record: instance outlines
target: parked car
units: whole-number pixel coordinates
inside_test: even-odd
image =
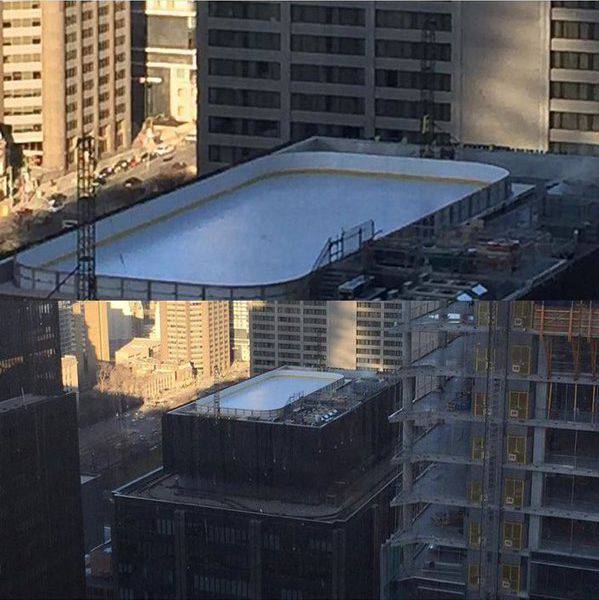
[[[161,144],[156,147],[156,151],[155,151],[158,156],[165,156],[173,153],[175,149],[174,146],[167,144]]]
[[[64,201],[59,200],[55,200],[49,199],[47,203],[48,211],[51,213],[56,213],[62,210],[65,206]]]
[[[63,219],[62,222],[62,228],[64,229],[77,227],[78,223],[76,219]]]
[[[139,178],[135,177],[131,177],[124,182],[124,187],[129,188],[136,187],[142,183],[142,182]]]
[[[114,168],[110,166],[108,166],[103,168],[97,173],[97,177],[101,177],[105,180],[114,174]]]
[[[182,161],[178,161],[174,163],[171,165],[172,169],[177,170],[185,169],[187,166],[188,165],[184,162]]]
[[[56,192],[50,195],[48,201],[50,203],[59,202],[63,203],[66,201],[67,197],[65,194]]]
[[[130,166],[129,161],[125,159],[120,159],[114,166],[114,171],[115,173],[124,172],[128,170]]]

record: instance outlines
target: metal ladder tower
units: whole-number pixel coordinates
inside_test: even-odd
[[[216,418],[221,418],[221,374],[220,370],[218,366],[215,366],[213,372],[215,390],[213,396],[213,405],[214,411]]]
[[[500,580],[501,534],[502,524],[503,462],[505,446],[507,375],[509,360],[509,322],[510,308],[509,303],[490,302],[489,311],[486,361],[485,404],[483,471],[480,521],[479,598],[494,599],[501,595]]]
[[[435,105],[434,101],[435,95],[435,47],[437,24],[436,15],[427,15],[424,21],[421,33],[422,50],[421,65],[420,103],[421,113],[421,130],[423,145],[420,152],[421,156],[427,158],[434,158],[435,127]]]
[[[77,171],[77,266],[75,278],[77,298],[81,300],[96,300],[96,238],[95,215],[95,194],[93,182],[96,165],[95,144],[93,137],[85,136],[78,139],[76,149]]]

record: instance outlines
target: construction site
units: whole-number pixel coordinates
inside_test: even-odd
[[[383,598],[586,598],[599,596],[599,409],[598,388],[599,310],[592,302],[522,302],[449,302],[433,310],[420,303],[412,304],[412,315],[398,328],[404,336],[404,368],[398,371],[403,383],[402,405],[389,419],[401,427],[400,442],[394,459],[401,474],[393,502],[399,513],[396,531],[383,548],[381,573]],[[422,351],[421,336],[437,336],[436,349]]]

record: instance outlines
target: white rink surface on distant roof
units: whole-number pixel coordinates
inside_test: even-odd
[[[327,239],[372,219],[378,232],[383,235],[407,226],[509,175],[504,169],[485,164],[328,152],[299,152],[267,156],[230,169],[98,222],[97,274],[146,280],[209,284],[226,286],[265,285],[296,279],[310,272]],[[30,252],[25,264],[41,264],[61,271],[70,272],[75,266],[74,245],[67,237],[58,240],[52,248],[44,245]],[[69,254],[53,248],[69,248]]]
[[[257,411],[269,411],[283,408],[300,395],[304,396],[323,388],[343,378],[339,373],[284,368],[275,370],[250,379],[220,391],[220,409],[237,409]],[[210,404],[214,400],[214,395],[210,395],[199,400],[200,404]],[[186,405],[181,410],[186,413],[191,405]]]

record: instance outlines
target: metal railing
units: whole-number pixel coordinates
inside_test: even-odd
[[[374,220],[368,220],[354,227],[347,231],[342,230],[340,235],[336,238],[329,237],[318,256],[312,268],[313,272],[334,262],[342,259],[360,250],[363,245],[374,238],[375,234]]]

